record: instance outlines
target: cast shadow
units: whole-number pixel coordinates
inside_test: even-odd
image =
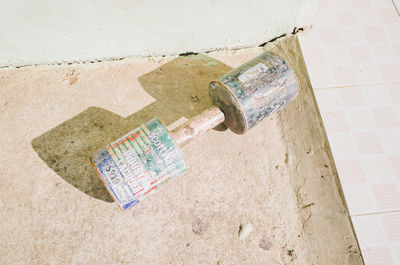
[[[92,197],[108,202],[113,201],[91,164],[89,158],[94,152],[156,116],[168,125],[182,117],[191,118],[208,108],[212,105],[208,95],[208,86],[211,81],[228,72],[232,68],[208,56],[197,54],[199,55],[181,56],[138,78],[141,85],[156,101],[142,109],[125,118],[104,109],[96,107],[91,107],[40,136],[32,140],[32,146],[42,160],[63,179],[81,191]]]

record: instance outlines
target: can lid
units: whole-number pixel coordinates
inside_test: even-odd
[[[211,82],[209,87],[209,91],[210,97],[214,105],[218,107],[225,115],[225,119],[224,123],[230,130],[238,134],[244,134],[247,130],[247,121],[242,109],[242,106],[233,93],[230,88],[220,81],[216,80]]]

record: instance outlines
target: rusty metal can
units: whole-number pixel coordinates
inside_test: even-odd
[[[282,57],[270,52],[264,52],[264,53],[226,74],[210,84],[209,91],[212,102],[224,112],[225,116],[225,123],[229,129],[238,134],[242,134],[253,127],[266,117],[281,109],[297,96],[298,92],[298,83],[295,73]]]
[[[94,154],[91,159],[94,167],[107,188],[110,194],[122,209],[126,210],[132,207],[138,203],[150,193],[156,190],[161,186],[186,173],[187,166],[181,152],[175,142],[168,130],[158,119],[153,119],[108,145]]]

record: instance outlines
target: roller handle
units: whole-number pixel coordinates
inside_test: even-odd
[[[206,132],[211,129],[224,122],[225,120],[225,115],[218,107],[214,106],[204,111],[200,114],[187,121],[183,125],[179,126],[171,131],[172,136],[175,141],[179,146],[183,146],[193,141]]]

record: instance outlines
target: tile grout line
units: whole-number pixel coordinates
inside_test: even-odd
[[[318,87],[313,87],[314,90],[321,90],[332,89],[341,88],[352,87],[369,86],[379,85],[392,84],[400,84],[400,81],[393,81],[389,82],[382,82],[372,83],[356,84],[344,85],[336,86]]]
[[[365,213],[349,215],[352,217],[364,216],[375,215],[388,214],[392,213],[396,213],[400,212],[400,209],[397,209],[395,210],[382,211],[378,212]]]

